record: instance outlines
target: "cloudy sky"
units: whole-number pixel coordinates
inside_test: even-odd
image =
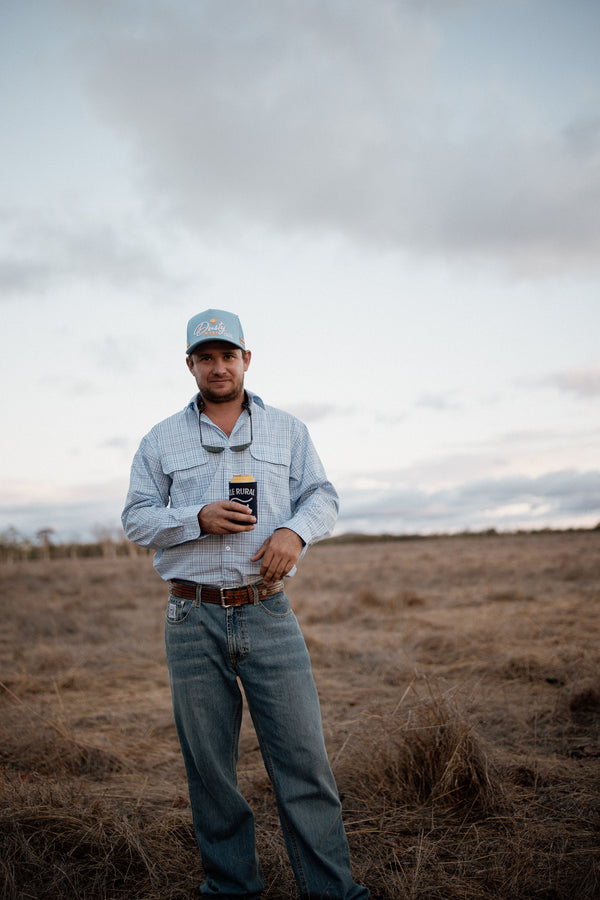
[[[246,384],[266,400],[304,418],[343,501],[338,530],[401,533],[595,525],[600,519],[600,6],[596,0],[211,0],[41,0],[35,3],[6,0],[0,6],[0,107],[3,125],[0,206],[0,297],[3,324],[0,531],[12,525],[27,535],[51,526],[60,540],[118,525],[135,447],[154,423],[184,406],[195,390],[184,361],[186,320],[208,306],[239,313],[253,357]]]

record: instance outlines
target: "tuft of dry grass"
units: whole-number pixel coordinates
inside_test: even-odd
[[[189,874],[197,871],[197,853],[192,828],[174,817],[159,817],[143,808],[118,805],[89,797],[80,787],[62,787],[50,780],[35,776],[24,780],[4,774],[0,780],[0,813],[2,896],[6,900],[23,900],[29,898],[77,898],[83,900],[114,900],[118,898],[169,898],[173,900],[189,896],[194,884]]]
[[[378,796],[390,808],[409,805],[433,804],[488,813],[495,812],[506,806],[506,796],[488,752],[474,727],[459,708],[451,694],[443,693],[427,680],[427,694],[408,704],[406,698],[418,687],[414,682],[407,690],[402,704],[382,720],[371,722],[370,734],[359,755],[362,788],[369,801]]]
[[[578,721],[585,725],[595,725],[600,728],[600,677],[597,676],[585,682],[581,683],[570,691],[568,698],[568,709],[574,720]]]
[[[423,678],[409,684],[394,711],[369,715],[356,729],[341,750],[337,773],[347,812],[348,830],[358,874],[374,888],[374,898],[440,898],[506,898],[512,900],[535,896],[550,898],[596,898],[600,889],[599,853],[595,839],[600,805],[590,790],[577,790],[577,799],[567,797],[568,772],[566,766],[545,765],[546,772],[524,765],[510,767],[482,737],[454,694]]]
[[[34,735],[27,733],[18,737],[9,736],[0,744],[0,766],[27,773],[34,772],[40,774],[59,777],[63,775],[85,776],[102,781],[109,773],[121,771],[124,766],[123,761],[116,755],[97,747],[89,746],[59,732],[50,730],[38,732]]]

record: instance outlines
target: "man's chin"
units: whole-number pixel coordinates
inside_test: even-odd
[[[242,396],[243,391],[235,389],[230,389],[219,392],[213,391],[210,389],[204,389],[202,392],[203,400],[216,404],[221,403],[225,403],[234,401]]]

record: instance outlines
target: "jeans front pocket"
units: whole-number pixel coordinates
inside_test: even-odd
[[[282,591],[258,603],[261,610],[271,617],[276,618],[286,618],[293,613],[288,599],[284,592]]]
[[[195,604],[194,599],[184,599],[170,595],[168,601],[166,612],[166,624],[173,626],[181,624],[186,620]]]

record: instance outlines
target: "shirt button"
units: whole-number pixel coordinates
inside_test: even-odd
[[[230,546],[226,546],[226,550],[229,551],[231,550]]]

